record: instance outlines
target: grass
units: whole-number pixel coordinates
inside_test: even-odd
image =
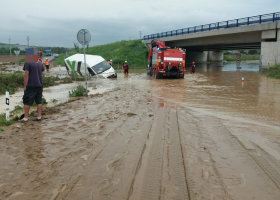
[[[69,91],[69,95],[70,97],[74,97],[85,96],[86,90],[86,88],[84,86],[80,85],[75,88],[71,90],[73,91]]]
[[[23,87],[24,74],[22,73],[13,73],[9,74],[1,74],[0,77],[0,94],[5,94],[5,93],[7,90],[10,94],[14,94],[16,90],[20,87]]]
[[[58,58],[56,59],[55,63],[58,64],[60,63],[60,65],[64,65],[65,54],[61,53],[63,54],[60,54]]]
[[[241,61],[250,60],[259,60],[260,58],[260,56],[244,56],[240,58]],[[231,57],[233,58],[225,56],[224,57],[223,59],[227,61],[235,61],[238,59],[235,57]]]
[[[0,75],[0,95],[4,95],[7,90],[10,94],[10,95],[15,93],[19,88],[23,88],[24,79],[24,75],[23,73],[13,72],[15,73],[1,74]],[[44,87],[48,87],[60,84],[71,83],[74,81],[72,80],[79,81],[84,81],[84,79],[83,77],[79,77],[73,78],[75,77],[67,77],[60,79],[57,77],[48,77],[44,76],[42,77],[43,85]]]
[[[280,64],[276,64],[278,65],[273,65],[269,67],[269,70],[268,68],[264,68],[262,71],[262,74],[272,78],[280,79]]]
[[[6,119],[6,113],[2,113],[1,115],[0,113],[0,127],[5,126],[11,125],[12,124],[19,120],[20,118],[17,116],[12,119],[9,119],[11,120],[7,122]]]

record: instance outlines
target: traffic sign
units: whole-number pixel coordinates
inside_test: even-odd
[[[18,51],[14,51],[14,53],[18,56],[20,52],[19,49]]]
[[[80,44],[84,46],[88,44],[89,44],[89,43],[91,40],[91,35],[89,31],[85,29],[80,29],[82,30],[78,31],[77,35],[77,39]]]
[[[236,62],[239,63],[242,61],[239,59],[237,59]]]
[[[239,53],[236,54],[237,59],[240,59],[241,58],[241,54]]]

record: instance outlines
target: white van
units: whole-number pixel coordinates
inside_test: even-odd
[[[95,76],[95,75],[99,76],[103,78],[117,78],[117,74],[112,66],[108,64],[106,60],[102,57],[97,55],[87,55],[86,53],[86,63],[87,71],[88,71],[90,75]],[[66,68],[69,74],[70,73],[77,73],[82,76],[84,76],[85,72],[84,58],[84,54],[76,54],[69,57],[64,60]]]

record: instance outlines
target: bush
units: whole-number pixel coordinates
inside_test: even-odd
[[[84,86],[80,85],[78,86],[74,89],[71,90],[73,91],[69,91],[69,96],[72,97],[84,96],[86,92],[86,90]]]
[[[280,79],[280,64],[275,65],[270,66],[270,68],[268,69],[266,68],[262,70],[262,73],[267,76],[273,78]]]

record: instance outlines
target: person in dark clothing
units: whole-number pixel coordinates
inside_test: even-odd
[[[193,62],[190,70],[191,74],[194,74],[195,72],[195,62]]]
[[[126,60],[124,64],[123,63],[124,74],[128,74],[129,72],[129,67]]]
[[[30,107],[33,103],[35,99],[35,101],[37,105],[37,111],[38,113],[37,120],[41,120],[42,106],[42,95],[43,91],[42,72],[45,70],[43,64],[40,62],[26,62],[24,65],[23,70],[25,71],[24,80],[24,94],[23,98],[24,110],[24,116],[23,121],[28,121],[28,118]]]

